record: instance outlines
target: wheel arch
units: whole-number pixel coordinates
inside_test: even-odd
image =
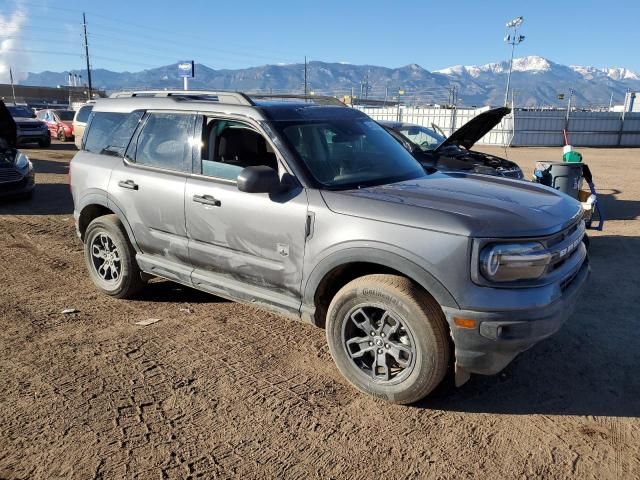
[[[329,303],[337,291],[350,281],[368,274],[381,273],[393,274],[404,276],[417,283],[441,305],[455,308],[459,308],[458,304],[445,286],[429,272],[414,262],[398,254],[376,248],[356,247],[339,251],[321,260],[312,271],[304,287],[301,311],[302,319],[317,326],[324,327],[325,319]]]
[[[89,224],[96,218],[101,216],[113,214],[116,215],[124,227],[130,241],[136,252],[141,252],[133,235],[133,231],[122,210],[107,198],[104,194],[96,193],[91,193],[83,198],[77,209],[79,211],[77,223],[78,234],[83,242],[84,240],[84,235]]]

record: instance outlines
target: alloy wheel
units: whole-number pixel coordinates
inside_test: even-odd
[[[93,239],[91,245],[91,256],[94,268],[97,274],[106,282],[116,282],[120,279],[122,266],[120,254],[112,238],[104,232],[99,232]]]
[[[415,363],[416,353],[416,345],[410,330],[404,321],[396,314],[380,306],[367,305],[354,308],[346,315],[342,331],[342,341],[350,360],[362,374],[377,382],[391,382],[395,383],[407,377],[411,372]]]

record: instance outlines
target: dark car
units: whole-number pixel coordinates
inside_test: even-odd
[[[508,160],[493,155],[471,150],[471,147],[501,121],[503,117],[510,112],[510,108],[503,107],[490,110],[475,117],[457,130],[448,138],[432,129],[422,126],[408,123],[388,121],[378,122],[401,143],[427,169],[434,169],[442,171],[466,171],[481,174],[500,176],[516,179],[524,179],[523,172],[517,164]]]
[[[16,195],[29,195],[32,191],[34,187],[34,174],[32,165],[27,156],[15,148],[17,141],[17,128],[10,112],[0,99],[0,197]]]
[[[43,121],[47,124],[51,137],[56,138],[61,141],[66,141],[74,138],[74,133],[73,120],[75,115],[75,111],[62,109],[45,109],[37,111],[37,118]]]
[[[35,115],[31,109],[25,105],[7,105],[6,107],[13,118],[17,127],[17,143],[20,145],[31,143],[37,143],[41,148],[46,148],[51,145],[51,139],[49,129],[45,123],[39,120],[35,119]]]
[[[33,191],[35,184],[35,176],[32,164],[26,155],[17,149],[2,146],[4,141],[0,140],[0,198],[14,196],[29,196]]]

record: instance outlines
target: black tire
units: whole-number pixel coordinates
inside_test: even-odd
[[[401,276],[377,274],[359,278],[345,285],[334,297],[329,307],[327,315],[326,333],[330,351],[339,370],[349,382],[361,391],[393,403],[406,404],[415,402],[426,396],[441,383],[447,372],[450,354],[447,323],[439,305],[432,297],[409,279]],[[362,326],[368,319],[375,328],[367,334]],[[384,366],[379,369],[378,358],[383,358]],[[398,359],[398,351],[405,357]],[[367,365],[367,358],[371,358],[371,364]],[[403,352],[398,345],[411,353]]]
[[[51,145],[51,139],[49,135],[46,139],[39,140],[38,143],[39,147],[42,148],[49,148]]]
[[[84,237],[84,252],[85,262],[91,278],[94,283],[100,290],[109,295],[118,298],[130,298],[139,292],[145,284],[142,279],[140,270],[135,258],[135,251],[128,238],[125,230],[117,216],[112,214],[96,218],[89,224]],[[100,256],[100,247],[102,247],[102,255],[112,254],[108,258]],[[116,256],[120,260],[115,260]],[[105,245],[105,236],[107,240]]]
[[[65,132],[63,128],[58,129],[57,138],[59,141],[66,142],[67,140],[67,138]]]

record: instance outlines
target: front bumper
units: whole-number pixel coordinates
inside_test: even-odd
[[[31,171],[19,180],[13,181],[0,181],[0,198],[17,196],[30,193],[35,187],[35,173]]]
[[[17,144],[22,145],[30,143],[46,142],[50,138],[50,134],[48,130],[43,131],[33,132],[18,132],[17,137]]]
[[[562,294],[557,300],[545,305],[513,310],[485,312],[453,309],[448,307],[442,307],[450,326],[455,345],[456,363],[456,383],[461,384],[467,379],[470,373],[489,375],[496,374],[504,368],[520,353],[530,348],[541,340],[557,332],[574,310],[590,272],[587,258],[572,279],[564,286]],[[455,324],[454,318],[475,320],[475,328],[461,328]]]

